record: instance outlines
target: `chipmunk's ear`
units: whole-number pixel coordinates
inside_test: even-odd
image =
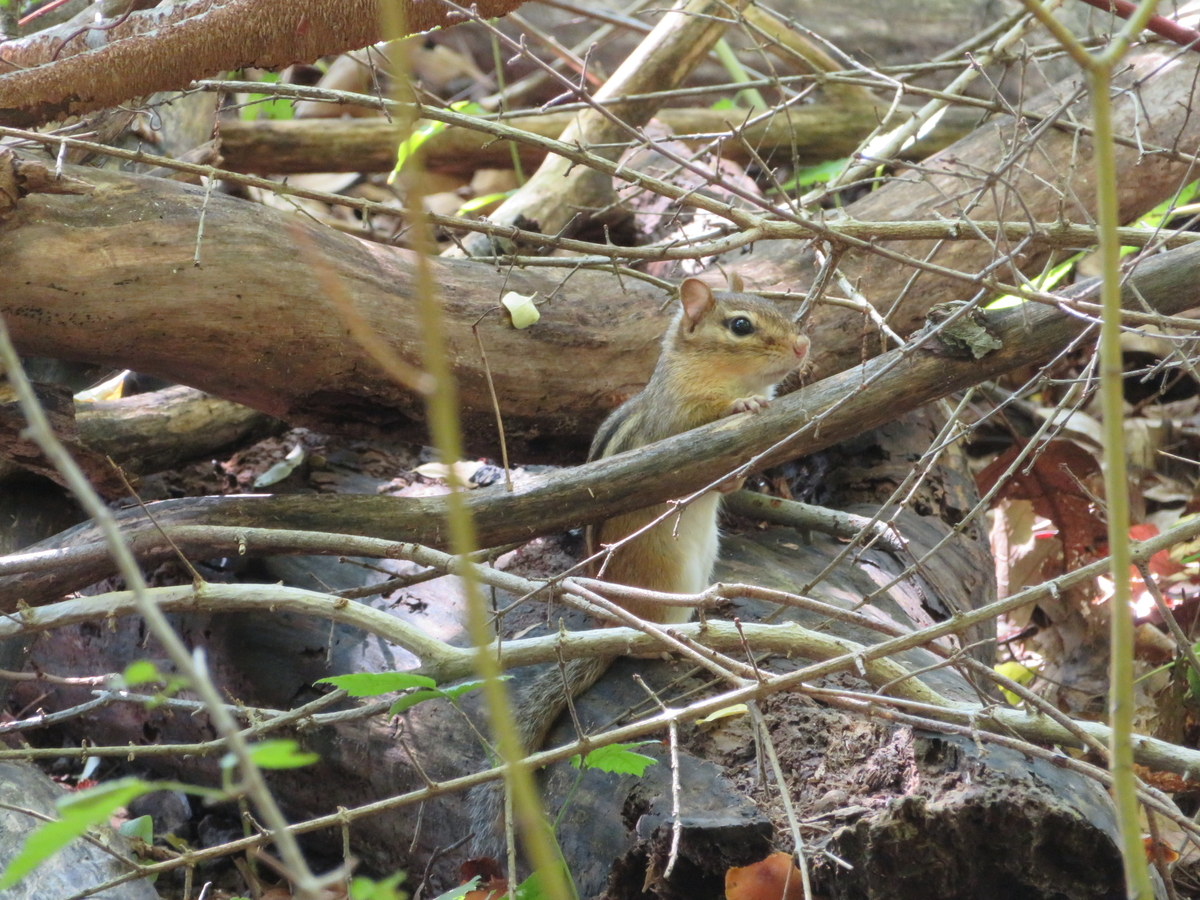
[[[744,290],[744,283],[740,274],[734,271],[730,271],[727,275],[728,285],[729,291],[735,293],[742,293]]]
[[[683,310],[683,320],[689,332],[693,330],[703,316],[711,309],[715,302],[715,298],[711,289],[705,282],[695,278],[687,278],[680,286],[680,299]]]

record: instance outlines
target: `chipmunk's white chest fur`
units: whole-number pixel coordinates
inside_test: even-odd
[[[699,593],[709,586],[712,571],[718,555],[719,535],[717,525],[717,517],[720,495],[715,492],[709,492],[692,503],[681,515],[677,531],[677,537],[681,557],[689,562],[680,573],[679,591],[683,593]]]

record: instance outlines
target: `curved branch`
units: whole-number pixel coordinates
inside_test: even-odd
[[[1003,346],[979,360],[958,358],[927,337],[781,398],[761,414],[734,416],[637,450],[570,469],[532,477],[509,492],[500,487],[472,491],[467,498],[483,546],[524,540],[667,500],[722,482],[737,467],[764,467],[822,449],[874,428],[926,403],[1020,366],[1045,362],[1079,336],[1089,323],[1085,318],[1041,305],[990,314],[987,327]],[[152,503],[147,508],[160,525],[224,525],[242,527],[286,527],[303,530],[360,534],[445,548],[445,503],[441,497],[293,496],[193,498]],[[1125,281],[1126,304],[1145,303],[1162,314],[1174,314],[1200,304],[1200,245],[1193,245],[1143,260]],[[0,577],[0,608],[12,610],[19,598],[34,605],[91,583],[111,572],[110,564],[96,553],[94,558],[64,562],[55,570]],[[162,561],[174,551],[163,547],[156,528],[139,508],[117,514],[142,561]],[[57,548],[96,542],[94,531],[86,523],[25,551],[51,553]],[[1095,284],[1073,287],[1070,296],[1088,296]]]
[[[793,625],[737,624],[711,621],[672,627],[672,632],[715,649],[739,650],[747,646],[784,655],[798,654],[816,661],[799,669],[755,682],[666,715],[690,720],[733,704],[763,698],[839,671],[858,669],[874,686],[891,685],[889,695],[922,704],[927,714],[1040,741],[1076,746],[1079,738],[1053,719],[1024,710],[988,707],[951,701],[922,683],[890,656],[960,630],[962,622],[950,621],[867,646]],[[288,609],[361,627],[388,638],[394,635],[421,648],[438,662],[415,670],[448,682],[472,674],[471,650],[460,650],[419,634],[385,613],[314,592],[293,588],[212,584],[195,591],[191,585],[151,589],[150,593],[164,611],[221,611],[262,609],[265,592],[273,592]],[[659,647],[656,638],[626,627],[574,633],[565,639],[557,635],[504,642],[502,653],[506,668],[600,654],[652,652]],[[99,617],[136,614],[132,593],[119,592],[66,601],[0,620],[0,639],[74,624]],[[1134,739],[1138,761],[1156,769],[1188,775],[1200,766],[1200,752],[1140,735]],[[1044,588],[1038,586],[969,613],[965,618],[989,617],[1027,602]],[[660,728],[666,719],[656,716],[619,730],[622,739]],[[1099,740],[1108,740],[1109,728],[1101,723],[1075,722],[1076,726]],[[1149,553],[1163,542],[1161,536],[1138,546]],[[560,757],[560,749],[535,755],[538,762]],[[1087,567],[1089,571],[1100,568],[1104,562]],[[1195,530],[1194,524],[1174,531]]]
[[[367,46],[384,38],[380,0],[189,0],[181,3],[133,13],[110,29],[73,29],[64,35],[59,28],[0,45],[0,124],[28,127],[56,118],[114,106],[133,98],[165,90],[186,88],[191,81],[221,72],[248,67],[277,68]],[[405,0],[395,5],[408,33],[457,24],[463,18],[432,0]],[[500,16],[517,8],[525,0],[481,0],[477,4],[480,16]]]

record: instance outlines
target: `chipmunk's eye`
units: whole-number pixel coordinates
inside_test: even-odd
[[[755,328],[751,320],[745,316],[738,316],[728,321],[727,326],[735,335],[742,336],[747,336],[755,332]]]

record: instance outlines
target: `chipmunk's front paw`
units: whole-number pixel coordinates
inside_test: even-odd
[[[733,401],[730,405],[728,413],[730,415],[744,412],[757,413],[766,408],[769,404],[769,398],[759,395],[749,396],[751,397],[740,398]]]
[[[717,486],[716,491],[722,495],[726,495],[742,489],[746,480],[746,476],[740,476],[731,479]]]

